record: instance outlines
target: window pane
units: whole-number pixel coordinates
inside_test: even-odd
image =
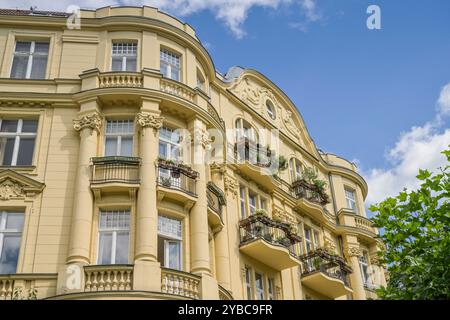
[[[15,78],[22,79],[26,78],[27,65],[28,63],[29,56],[15,55],[13,61],[13,63],[11,71],[11,78]]]
[[[127,57],[126,64],[126,71],[130,71],[135,72],[137,68],[136,65],[136,57]]]
[[[169,158],[168,155],[168,147],[166,143],[160,142],[159,143],[159,156],[163,157],[164,158]]]
[[[47,56],[42,56],[34,55],[33,60],[30,79],[44,79],[45,77],[47,62]]]
[[[49,48],[49,43],[47,42],[36,42],[34,52],[37,53],[44,54],[48,54]]]
[[[3,120],[1,124],[1,132],[17,132],[18,120]]]
[[[21,232],[22,230],[23,225],[24,217],[23,213],[13,213],[9,212],[7,213],[6,222],[6,230],[12,230]]]
[[[16,45],[15,52],[18,53],[30,53],[31,43],[32,42],[28,42],[18,41],[17,43],[16,41]]]
[[[133,138],[131,137],[122,137],[121,142],[121,156],[127,156],[131,157],[133,153]]]
[[[178,68],[172,67],[171,69],[171,73],[170,78],[174,80],[179,81],[180,79],[180,72]]]
[[[128,261],[129,241],[129,233],[127,232],[119,232],[121,233],[117,233],[116,244],[116,259],[115,263],[118,264],[126,264],[130,261]]]
[[[112,71],[122,71],[122,57],[120,56],[116,57],[113,57],[112,60]]]
[[[7,166],[11,165],[15,140],[15,138],[0,138],[0,156],[2,157],[1,161],[2,160],[1,164]]]
[[[167,65],[166,64],[161,62],[160,67],[160,71],[164,77],[168,77]]]
[[[2,250],[0,258],[0,274],[16,273],[18,259],[20,248],[21,235],[11,235],[5,234],[4,236]]]
[[[35,139],[34,137],[32,138],[20,138],[19,150],[16,164],[19,166],[22,165],[31,165],[32,163],[33,154],[34,150]]]
[[[102,233],[100,234],[99,245],[99,249],[98,264],[111,264],[112,241],[112,233]]]
[[[108,137],[110,138],[106,138],[105,145],[105,156],[116,156],[117,154],[117,138],[115,137]]]
[[[167,242],[168,246],[169,255],[168,259],[169,259],[168,267],[173,269],[180,270],[181,270],[181,264],[180,247],[180,243],[171,241]]]
[[[37,128],[38,122],[37,120],[23,120],[22,128],[22,132],[25,133],[35,133],[37,132]]]
[[[181,225],[181,221],[163,216],[158,216],[158,232],[161,234],[166,235],[170,237],[181,239],[182,235]]]
[[[263,278],[261,274],[255,273],[255,281],[256,293],[256,297],[258,300],[262,300],[264,299],[264,295]]]

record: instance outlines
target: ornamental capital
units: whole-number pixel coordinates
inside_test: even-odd
[[[225,192],[227,193],[231,193],[233,196],[234,199],[237,196],[238,192],[238,185],[237,181],[233,178],[228,176],[224,176],[224,184]]]
[[[145,112],[139,112],[136,116],[136,121],[139,126],[144,127],[150,127],[156,130],[160,129],[162,127],[164,118],[151,113]]]
[[[93,113],[85,115],[73,120],[73,126],[76,131],[80,131],[86,128],[87,128],[98,131],[96,132],[99,132],[102,126],[102,118],[98,112],[93,112]]]
[[[358,257],[362,255],[362,250],[357,246],[348,246],[346,250],[346,255],[349,257],[354,257],[354,256]]]
[[[223,163],[218,163],[214,161],[210,164],[210,168],[212,172],[219,172],[220,174],[224,174],[226,171],[225,164]]]
[[[377,252],[376,252],[372,254],[371,254],[369,258],[370,260],[370,264],[380,266],[382,265],[381,260]]]

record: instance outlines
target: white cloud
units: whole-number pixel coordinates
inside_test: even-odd
[[[419,169],[427,169],[433,171],[446,164],[446,157],[440,153],[449,148],[450,142],[450,128],[442,128],[441,117],[450,113],[450,83],[442,89],[438,102],[439,107],[436,119],[421,126],[412,127],[409,131],[401,134],[394,147],[389,150],[386,155],[387,160],[391,163],[391,167],[386,169],[375,168],[363,173],[370,189],[367,201],[369,205],[383,200],[387,197],[396,195],[406,187],[411,190],[418,187],[420,183],[416,179]]]
[[[65,11],[69,5],[78,5],[83,8],[87,8],[100,7],[108,5],[114,6],[121,5],[141,6],[146,5],[153,6],[177,16],[185,17],[197,12],[206,11],[212,12],[217,19],[225,24],[237,38],[242,38],[246,34],[243,26],[251,9],[255,7],[267,8],[275,10],[282,5],[300,4],[302,10],[309,21],[315,21],[319,19],[319,15],[317,13],[316,0],[108,0],[64,0],[56,1],[42,0],[38,2],[34,0],[4,0],[0,5],[3,8],[18,8],[27,9],[31,6],[38,4],[38,10],[60,10]]]

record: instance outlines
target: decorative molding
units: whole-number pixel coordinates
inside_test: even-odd
[[[331,239],[327,237],[325,237],[324,240],[324,245],[325,249],[329,251],[335,253],[337,248],[335,242]]]
[[[370,264],[380,266],[382,265],[380,257],[379,257],[377,252],[374,253],[373,253],[369,256],[370,262]]]
[[[200,143],[205,149],[209,149],[212,142],[212,140],[209,135],[209,134],[206,130],[198,128],[195,128],[193,132],[194,139],[193,141],[196,143]],[[192,138],[191,141],[192,142]]]
[[[144,127],[150,127],[154,129],[155,131],[161,128],[163,124],[164,118],[165,117],[158,116],[154,114],[146,112],[139,112],[136,116],[136,121],[139,126]]]
[[[362,250],[358,247],[360,246],[350,246],[346,248],[346,252],[345,252],[348,257],[354,257],[354,256],[358,257],[362,255]]]
[[[214,161],[210,165],[210,170],[213,172],[219,172],[220,174],[224,174],[226,171],[226,167],[224,163],[218,163]]]
[[[231,193],[233,197],[234,198],[237,196],[238,192],[238,182],[233,178],[229,176],[224,176],[224,186],[226,194]]]
[[[81,118],[75,119],[73,121],[73,126],[76,131],[80,131],[86,128],[89,128],[98,132],[100,132],[102,126],[102,122],[103,122],[102,118],[98,112],[94,112],[94,113],[89,114],[79,117]]]
[[[289,110],[285,109],[284,111],[283,120],[285,126],[288,132],[298,139],[300,138],[300,131],[298,127],[299,126],[296,126],[293,119],[292,118],[292,112]]]
[[[12,199],[23,199],[28,197],[32,197],[37,194],[41,192],[45,188],[45,184],[41,183],[30,178],[24,175],[8,169],[0,172],[0,200],[4,201]]]

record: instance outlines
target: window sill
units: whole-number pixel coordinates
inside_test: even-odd
[[[11,170],[21,172],[25,172],[30,173],[35,171],[36,167],[37,166],[32,165],[30,166],[0,166],[0,171],[5,170]]]

